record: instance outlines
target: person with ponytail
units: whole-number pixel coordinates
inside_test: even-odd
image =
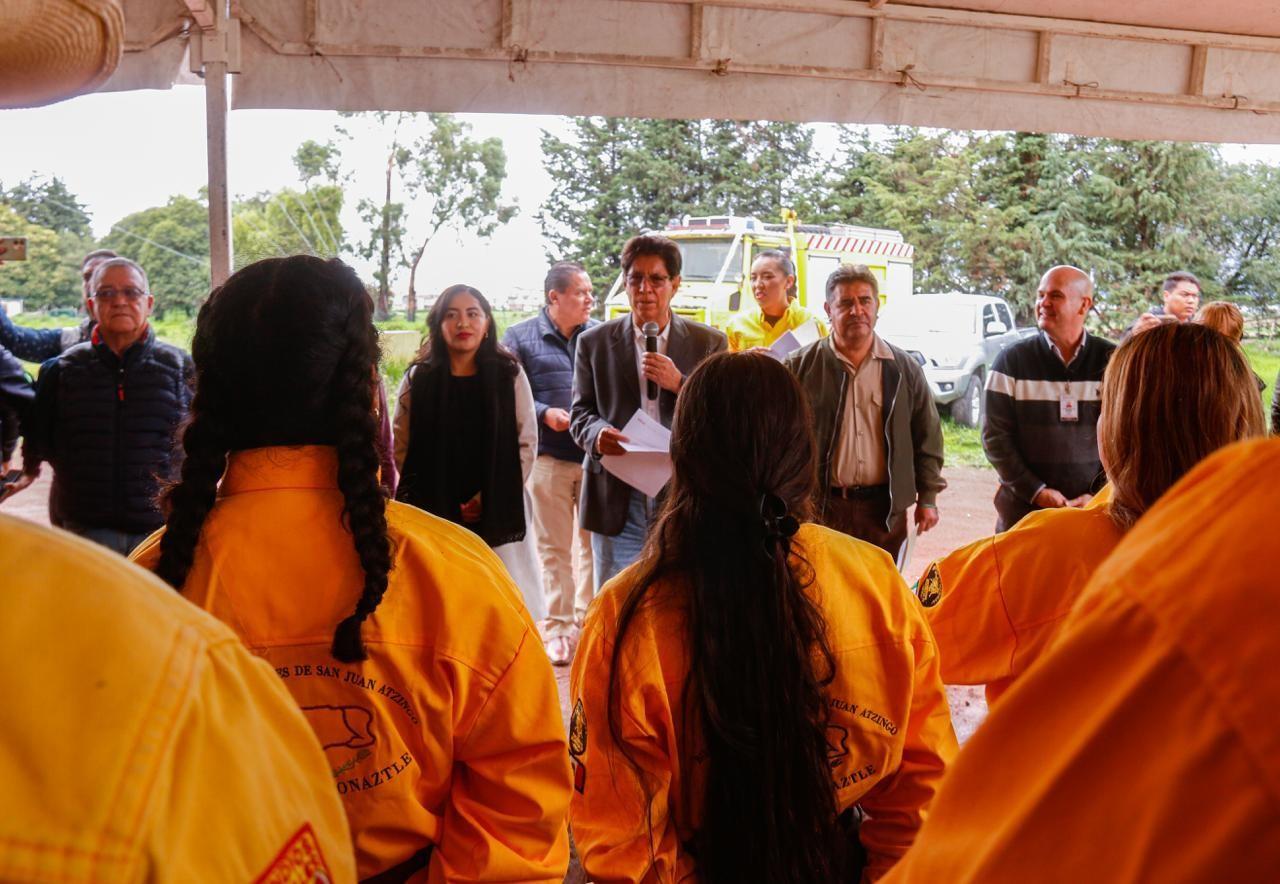
[[[585,870],[592,881],[807,884],[876,879],[907,850],[956,745],[933,642],[922,614],[886,552],[811,522],[816,475],[810,416],[804,393],[790,372],[764,352],[712,355],[688,377],[677,406],[672,435],[673,477],[660,513],[639,560],[615,578],[593,604],[573,666],[569,750],[575,774],[570,823]]]
[[[1142,515],[1189,470],[1214,451],[1231,443],[1266,434],[1262,406],[1250,364],[1236,343],[1203,324],[1167,322],[1125,339],[1111,358],[1102,380],[1097,449],[1110,482],[1088,507],[1036,510],[1008,531],[967,544],[929,565],[915,588],[941,651],[943,680],[948,684],[985,685],[988,703],[994,705],[1055,640],[1085,585]]]
[[[532,535],[527,531],[525,485],[533,469],[537,451],[537,418],[529,381],[515,356],[500,346],[491,307],[483,295],[473,287],[459,284],[444,289],[427,316],[427,337],[420,354],[402,378],[394,421],[395,461],[401,474],[395,498],[461,525],[476,533],[498,554],[521,590],[535,619],[546,615]]]
[[[566,817],[570,781],[555,681],[534,625],[500,562],[476,535],[415,508],[386,500],[379,479],[375,399],[379,348],[366,289],[352,270],[338,261],[296,256],[259,261],[236,272],[201,306],[192,347],[198,385],[182,440],[185,457],[180,480],[165,493],[166,525],[134,552],[134,560],[232,627],[248,647],[270,664],[306,715],[323,748],[350,821],[359,877],[383,880],[482,880],[561,881],[568,861]]]
[[[751,266],[750,283],[759,310],[744,309],[731,320],[725,329],[731,351],[739,351],[756,347],[770,347],[785,334],[810,322],[814,322],[821,337],[825,337],[830,333],[825,319],[803,307],[797,302],[796,269],[788,251],[776,249],[767,249],[758,252]]]

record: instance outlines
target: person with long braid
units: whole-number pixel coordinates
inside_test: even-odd
[[[238,271],[201,306],[193,343],[198,387],[181,443],[186,454],[180,480],[166,492],[167,525],[135,551],[134,558],[198,605],[230,624],[247,646],[271,663],[321,740],[350,821],[360,878],[389,874],[387,880],[560,882],[568,862],[567,810],[570,775],[554,677],[534,625],[500,562],[476,535],[415,508],[386,500],[379,484],[374,401],[379,353],[369,297],[354,272],[339,261],[299,256],[261,261]]]
[[[816,449],[805,394],[792,374],[767,354],[750,351],[710,356],[687,378],[676,410],[672,438],[673,477],[659,517],[638,561],[614,578],[592,605],[573,667],[569,750],[575,778],[570,822],[585,871],[594,882],[812,882],[876,880],[908,849],[956,745],[934,645],[923,615],[885,551],[811,522]]]

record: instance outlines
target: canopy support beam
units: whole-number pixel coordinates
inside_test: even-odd
[[[232,248],[227,153],[228,85],[227,63],[223,61],[205,63],[206,120],[208,176],[208,203],[210,246],[210,274],[212,287],[219,287],[230,275],[232,263]]]
[[[230,19],[229,0],[184,0],[200,29],[191,42],[191,68],[202,74],[205,88],[210,262],[211,287],[219,287],[230,276],[233,258],[230,197],[228,185],[228,146],[229,73],[239,70],[239,23]]]

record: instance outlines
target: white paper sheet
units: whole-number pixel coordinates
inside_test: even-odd
[[[905,574],[906,570],[909,566],[914,549],[918,536],[918,530],[914,525],[909,523],[907,537],[899,551],[896,564],[898,569],[901,574]]]
[[[769,349],[780,361],[791,353],[816,341],[821,337],[816,321],[809,320],[796,328],[788,331],[777,340]]]
[[[656,497],[669,481],[672,471],[670,455],[670,430],[641,410],[637,410],[620,432],[629,440],[620,444],[628,453],[620,456],[606,455],[601,458],[602,465],[613,475],[650,497]]]

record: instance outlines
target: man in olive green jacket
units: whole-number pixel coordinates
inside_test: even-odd
[[[875,544],[898,558],[907,535],[906,511],[915,503],[914,521],[918,532],[927,531],[939,522],[935,498],[947,485],[942,477],[943,445],[939,418],[920,364],[905,352],[874,334],[879,302],[877,277],[863,265],[839,267],[826,282],[826,311],[831,320],[832,335],[791,354],[785,361],[808,394],[813,413],[819,472],[818,501],[822,523]]]

